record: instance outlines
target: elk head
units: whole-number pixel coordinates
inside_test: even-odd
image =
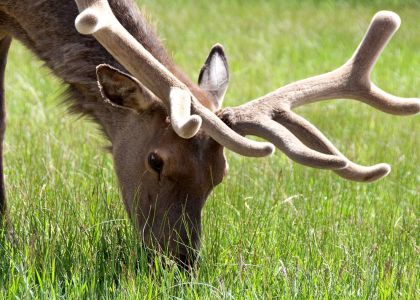
[[[160,100],[147,89],[135,78],[107,65],[100,65],[97,69],[98,83],[104,100],[116,109],[125,110],[124,118],[119,121],[120,127],[112,139],[112,151],[116,171],[121,188],[126,208],[131,218],[142,234],[144,240],[147,245],[169,251],[177,256],[181,263],[187,265],[194,255],[194,249],[198,249],[201,224],[201,211],[206,199],[214,187],[222,181],[227,169],[227,165],[222,146],[201,130],[193,137],[189,139],[182,138],[174,131],[169,119],[167,109]],[[200,87],[209,93],[208,99],[214,108],[220,107],[227,87],[228,77],[227,66],[222,48],[216,46],[212,50],[200,76]]]
[[[376,180],[389,174],[390,168],[386,163],[365,167],[353,163],[340,153],[322,133],[306,120],[292,112],[293,108],[311,102],[336,98],[346,98],[357,99],[391,114],[417,114],[420,110],[420,100],[399,98],[386,93],[370,82],[370,73],[379,55],[400,24],[399,16],[391,12],[380,12],[375,15],[364,39],[350,60],[334,71],[293,83],[243,105],[218,111],[225,93],[229,77],[225,55],[220,45],[214,47],[201,72],[199,85],[202,93],[193,93],[127,32],[114,16],[106,0],[76,0],[81,12],[76,21],[76,26],[80,33],[93,35],[134,77],[107,66],[98,67],[98,78],[104,98],[114,105],[127,108],[137,112],[129,114],[113,147],[116,168],[127,210],[143,234],[145,241],[151,245],[153,237],[161,247],[166,248],[185,263],[189,256],[189,249],[198,247],[201,209],[212,188],[222,181],[226,168],[223,146],[245,156],[262,157],[274,152],[274,145],[294,161],[312,167],[332,170],[344,178],[363,182]],[[260,136],[271,143],[257,142],[247,139],[246,135]],[[201,104],[211,99],[212,111]]]

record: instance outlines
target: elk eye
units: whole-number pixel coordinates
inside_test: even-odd
[[[163,161],[161,157],[160,157],[155,153],[151,153],[148,158],[148,162],[150,167],[159,174],[160,174],[163,169],[164,162]]]

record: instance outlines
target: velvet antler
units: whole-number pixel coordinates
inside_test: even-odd
[[[269,143],[252,141],[243,137],[224,124],[218,117],[202,105],[192,94],[185,84],[176,77],[149,52],[122,26],[113,13],[107,0],[76,0],[80,13],[75,22],[77,30],[83,34],[91,34],[134,76],[166,105],[170,113],[172,127],[177,134],[184,138],[191,138],[197,133],[201,126],[214,139],[228,148],[243,155],[250,156],[265,156],[271,154],[275,148]],[[192,110],[196,115],[191,115]]]
[[[400,25],[400,19],[397,14],[387,11],[381,11],[374,16],[370,26],[362,42],[351,59],[342,66],[331,72],[289,84],[267,95],[237,107],[224,109],[219,116],[236,131],[243,135],[255,135],[263,138],[273,143],[289,157],[299,163],[316,168],[331,169],[344,178],[356,181],[373,181],[385,176],[390,172],[390,166],[386,164],[380,164],[369,167],[361,166],[348,160],[319,130],[308,121],[294,113],[291,109],[309,103],[327,99],[344,98],[359,100],[390,114],[401,115],[417,114],[420,110],[420,99],[414,98],[402,98],[391,95],[383,91],[373,84],[370,79],[371,71],[383,49]]]

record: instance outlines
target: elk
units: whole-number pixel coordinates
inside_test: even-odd
[[[132,0],[0,0],[1,138],[3,142],[5,128],[4,89],[4,73],[8,51],[12,38],[19,40],[37,55],[68,87],[65,96],[72,112],[88,116],[98,124],[111,145],[111,150],[125,208],[146,246],[168,250],[173,257],[183,264],[194,262],[194,252],[198,249],[201,226],[201,212],[207,198],[215,186],[222,182],[227,170],[224,148],[245,156],[262,157],[272,154],[276,147],[295,162],[314,168],[332,170],[345,179],[363,182],[376,181],[391,172],[388,164],[382,164],[366,167],[350,161],[313,125],[291,110],[296,107],[321,100],[343,98],[359,100],[387,113],[398,115],[417,114],[420,110],[420,100],[416,98],[400,98],[384,92],[371,82],[370,73],[383,49],[400,25],[400,18],[394,12],[382,11],[375,15],[363,40],[352,57],[342,66],[328,73],[292,83],[240,106],[221,109],[229,80],[228,64],[222,45],[214,45],[199,75],[198,86],[189,80],[175,65],[158,38]],[[6,215],[6,202],[2,168],[0,202],[1,215]],[[259,142],[248,139],[247,135],[260,136],[268,142]]]

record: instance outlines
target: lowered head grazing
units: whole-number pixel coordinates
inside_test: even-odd
[[[310,122],[293,112],[294,108],[311,102],[340,98],[355,99],[388,113],[399,115],[417,114],[420,110],[420,100],[415,98],[400,98],[384,92],[371,81],[370,74],[380,54],[400,25],[400,19],[395,13],[383,11],[376,14],[363,40],[351,58],[340,67],[330,72],[292,83],[237,107],[221,108],[229,81],[228,65],[223,48],[219,44],[213,47],[200,73],[198,86],[187,79],[172,61],[161,43],[135,6],[134,0],[47,0],[43,1],[19,0],[0,3],[0,74],[3,74],[11,37],[18,39],[40,57],[68,86],[68,94],[74,110],[91,116],[99,125],[112,145],[111,151],[126,210],[147,247],[170,253],[184,266],[193,262],[200,243],[201,211],[212,189],[222,181],[228,169],[224,153],[224,147],[244,156],[261,157],[271,155],[276,147],[295,162],[314,168],[331,170],[346,179],[362,182],[378,180],[391,172],[388,164],[361,166],[349,160]],[[2,142],[4,133],[4,93],[0,93],[0,137]],[[0,181],[0,217],[7,211],[2,175]],[[258,136],[268,142],[248,139],[247,135]],[[4,89],[4,79],[1,75],[0,89]]]
[[[98,65],[97,70],[98,86],[104,99],[112,108],[124,112],[120,130],[113,138],[112,151],[116,171],[122,191],[125,206],[135,225],[141,232],[143,239],[148,247],[161,249],[170,253],[183,263],[195,256],[195,252],[198,248],[201,225],[201,211],[206,200],[213,188],[221,182],[227,170],[227,164],[222,146],[201,130],[193,137],[189,139],[181,138],[174,130],[171,124],[167,109],[158,98],[133,77],[108,65]],[[220,109],[228,83],[228,68],[222,46],[215,45],[201,71],[198,86],[206,97],[211,109]]]

